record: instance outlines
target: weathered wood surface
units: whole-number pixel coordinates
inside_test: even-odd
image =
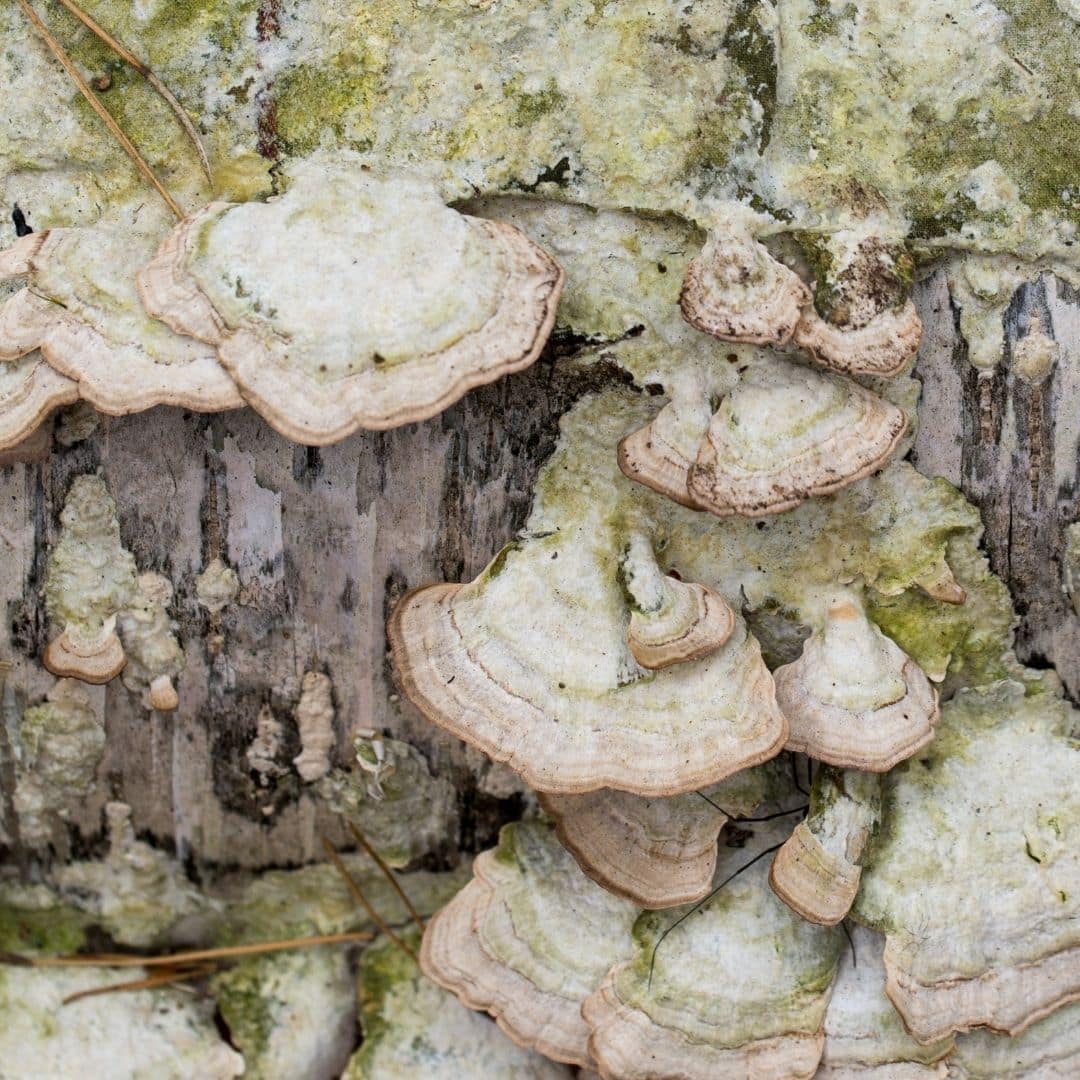
[[[1021,660],[1033,667],[1055,667],[1073,700],[1080,699],[1080,619],[1065,589],[1065,529],[1080,518],[1080,294],[1049,274],[1019,287],[1004,316],[1004,356],[994,371],[983,377],[970,365],[943,273],[936,273],[920,288],[918,301],[926,332],[915,373],[923,380],[919,433],[911,459],[922,473],[944,476],[980,508],[986,531],[984,541],[993,569],[1008,584],[1019,619],[1016,650]],[[1058,358],[1043,381],[1032,383],[1016,374],[1011,366],[1018,341],[1038,330],[1057,343]]]
[[[451,778],[459,790],[460,828],[435,859],[489,843],[499,823],[517,814],[519,800],[498,801],[515,786],[474,753],[435,730],[397,697],[386,655],[384,616],[404,589],[433,580],[464,580],[477,573],[526,518],[535,472],[554,446],[559,416],[580,393],[620,373],[603,365],[584,371],[552,351],[532,370],[476,392],[438,418],[386,434],[361,434],[320,452],[290,445],[248,410],[206,418],[167,409],[101,423],[93,436],[38,462],[0,467],[0,655],[17,661],[10,681],[27,700],[40,699],[52,681],[39,662],[47,631],[41,590],[48,544],[56,539],[59,513],[72,476],[100,468],[118,502],[123,539],[142,569],[160,570],[175,583],[174,611],[188,660],[178,684],[182,704],[175,714],[148,713],[119,680],[92,692],[104,701],[108,742],[95,793],[72,819],[72,850],[101,849],[102,804],[117,797],[131,804],[136,830],[202,868],[294,864],[318,857],[321,831],[343,839],[333,818],[296,784],[279,795],[269,812],[245,760],[260,708],[268,702],[288,729],[304,670],[325,669],[334,682],[339,761],[346,761],[350,733],[363,726],[384,729],[421,747],[436,772]],[[918,372],[926,384],[914,463],[957,484],[982,508],[993,567],[1010,585],[1020,618],[1017,652],[1027,663],[1054,665],[1075,698],[1080,694],[1080,622],[1062,588],[1063,528],[1080,516],[1080,308],[1076,295],[1049,277],[1021,289],[1005,317],[1006,354],[992,377],[980,380],[968,361],[942,273],[920,284],[917,297],[926,328]],[[1009,372],[1009,351],[1030,328],[1033,311],[1064,353],[1044,382],[1034,387]],[[195,577],[217,552],[239,571],[241,597],[214,624],[195,598]]]

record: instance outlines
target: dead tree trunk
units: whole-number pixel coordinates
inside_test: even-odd
[[[248,411],[205,417],[164,409],[100,423],[85,440],[55,439],[36,460],[0,467],[0,656],[16,661],[9,680],[22,700],[39,700],[53,680],[39,665],[47,631],[42,590],[47,547],[55,541],[64,498],[73,476],[100,469],[118,503],[122,538],[142,569],[165,573],[176,586],[173,608],[187,660],[176,713],[149,713],[118,680],[101,690],[108,743],[94,790],[53,840],[58,860],[102,849],[104,802],[115,798],[130,804],[137,833],[201,869],[293,865],[319,857],[319,833],[341,836],[332,815],[297,784],[276,791],[271,805],[252,777],[246,754],[264,705],[287,721],[295,705],[302,672],[323,669],[333,681],[338,760],[344,760],[353,731],[371,726],[412,742],[457,790],[458,813],[428,860],[445,865],[490,843],[499,824],[521,811],[514,785],[480,757],[434,729],[396,695],[387,661],[384,625],[389,608],[407,587],[438,580],[465,580],[476,574],[524,521],[536,472],[556,444],[559,417],[580,394],[626,376],[603,362],[583,368],[568,361],[576,343],[562,341],[531,370],[476,392],[438,418],[384,434],[360,434],[324,451],[290,445]],[[1080,516],[1080,366],[1059,361],[1039,383],[1024,381],[1009,367],[1016,342],[1031,330],[1034,317],[1062,351],[1080,347],[1080,305],[1076,294],[1050,276],[1020,288],[1005,318],[1005,356],[991,375],[982,379],[969,363],[943,273],[922,283],[916,295],[926,331],[917,371],[924,384],[920,432],[911,458],[923,473],[946,476],[981,507],[992,568],[1008,583],[1020,616],[1016,649],[1026,664],[1055,666],[1074,699],[1080,694],[1080,617],[1065,589],[1066,527]],[[238,599],[214,625],[195,597],[195,577],[215,554],[237,569],[242,587]],[[15,851],[28,867],[31,853]]]

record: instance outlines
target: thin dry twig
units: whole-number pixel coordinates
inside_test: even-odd
[[[352,821],[347,821],[348,826],[358,844],[372,858],[402,901],[418,929],[423,933],[425,929],[424,921],[411,901],[392,870],[366,838],[361,830]]]
[[[35,30],[55,57],[64,68],[90,106],[99,116],[144,177],[158,192],[177,218],[182,221],[185,215],[111,115],[84,80],[74,63],[31,6],[27,0],[17,0],[19,6]]]
[[[403,951],[414,960],[418,959],[414,951],[400,938],[377,912],[368,900],[357,882],[345,865],[339,854],[327,838],[323,837],[322,842],[328,856],[342,877],[353,896],[364,909],[379,929],[383,933]]]
[[[191,117],[169,89],[162,83],[149,66],[135,56],[71,0],[58,0],[62,5],[123,60],[138,72],[165,101],[181,125],[196,149],[202,168],[208,180],[212,183],[211,167],[205,150]]]

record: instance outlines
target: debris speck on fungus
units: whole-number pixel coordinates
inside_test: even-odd
[[[456,788],[446,777],[433,775],[425,756],[410,743],[368,731],[360,731],[353,740],[354,764],[348,769],[334,768],[319,782],[318,793],[334,810],[356,826],[391,866],[402,867],[419,857],[438,849],[447,833],[454,829],[458,816]]]

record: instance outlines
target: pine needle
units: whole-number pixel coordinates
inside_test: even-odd
[[[424,921],[400,884],[395,874],[370,843],[359,828],[351,821],[346,822],[356,841],[377,865],[404,904],[416,926],[422,934],[425,929]]]
[[[382,933],[415,961],[418,959],[415,953],[390,927],[377,912],[368,900],[357,882],[345,865],[339,854],[327,838],[323,837],[322,842],[328,856],[341,875],[353,896],[366,912]]]
[[[131,967],[182,966],[202,961],[240,957],[333,944],[371,942],[373,935],[368,931],[358,931],[219,947],[153,956],[140,956],[132,954],[97,954],[58,956],[25,956],[5,952],[0,954],[0,964],[46,968],[79,967],[103,967],[122,968]]]
[[[213,972],[213,965],[203,965],[194,967],[160,971],[141,979],[123,983],[106,985],[89,988],[75,992],[62,999],[62,1004],[67,1005],[85,998],[114,993],[129,992],[177,984],[204,976]]]
[[[161,82],[151,69],[114,38],[71,0],[58,0],[61,4],[124,61],[141,75],[168,105],[194,146],[207,179],[211,184],[213,179],[207,154],[190,116],[168,88]]]
[[[101,103],[82,77],[74,63],[31,6],[27,0],[16,0],[37,33],[74,82],[81,93],[131,159],[141,174],[159,193],[179,221],[183,219],[185,215],[108,111]]]

